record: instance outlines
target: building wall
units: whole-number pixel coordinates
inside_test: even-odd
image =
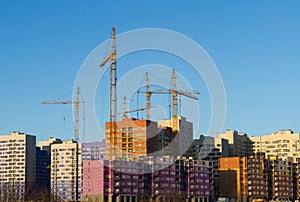
[[[103,142],[96,142],[82,143],[82,160],[104,160],[105,158],[105,140],[101,141]]]
[[[40,147],[36,147],[36,185],[37,189],[46,194],[48,194],[48,192],[50,189],[50,168],[48,156],[47,151],[41,150]]]
[[[178,122],[176,121],[178,124],[178,125],[174,127],[179,129],[176,135],[179,135],[179,156],[184,155],[189,148],[193,141],[193,123],[186,120],[186,118],[181,116],[177,116]],[[173,127],[173,119],[169,120],[160,120],[158,121],[158,125],[161,126]]]
[[[250,138],[253,142],[254,153],[265,153],[266,157],[275,157],[284,158],[291,157],[295,159],[300,157],[300,134],[296,134],[291,130],[281,130],[283,131],[278,131],[271,134],[262,136],[250,137]]]
[[[83,185],[82,190],[83,198],[87,201],[91,201],[88,199],[90,199],[96,196],[98,197],[98,200],[103,200],[104,192],[104,160],[83,160],[82,163],[83,164],[82,171],[82,185]]]
[[[300,160],[299,158],[294,162],[293,177],[293,185],[294,197],[298,199],[300,199]]]
[[[36,173],[36,137],[34,136],[29,135],[25,135],[26,150],[25,151],[26,164],[25,168],[26,178],[25,182],[27,187],[34,190],[35,188],[35,184],[36,176],[35,171]]]
[[[81,185],[82,169],[81,156],[81,144],[71,140],[68,141],[64,141],[60,144],[53,144],[51,147],[51,193],[52,197],[56,200],[71,201],[79,200],[82,196]]]
[[[179,137],[176,137],[176,134],[171,131],[173,130],[169,127],[162,127],[162,126],[157,129],[157,133],[158,134],[153,137],[147,139],[147,141],[148,155],[156,157],[168,156],[177,157],[179,154]]]

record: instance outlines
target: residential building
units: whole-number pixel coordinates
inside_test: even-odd
[[[212,174],[212,169],[211,165],[208,161],[204,161],[184,158],[176,159],[165,156],[160,158],[154,157],[145,157],[141,156],[135,161],[130,161],[125,159],[113,160],[83,160],[83,201],[103,201],[107,202],[120,201],[128,202],[145,201],[189,201],[193,202],[208,201],[212,200],[210,194],[213,190],[213,186],[210,182]]]
[[[172,128],[173,132],[177,135],[179,136],[179,156],[180,156],[184,155],[189,148],[193,141],[193,123],[186,120],[186,118],[182,116],[174,116],[169,120],[159,120],[158,123],[159,126],[166,126]]]
[[[148,181],[143,181],[144,185],[147,190],[152,190],[149,192],[144,192],[143,201],[189,201],[194,202],[199,201],[212,201],[211,194],[210,194],[213,190],[213,184],[211,184],[212,169],[211,164],[207,161],[198,160],[190,159],[183,158],[175,159],[165,156],[166,157],[154,158],[148,158],[144,159],[143,165],[147,164],[151,171],[150,178],[146,177]],[[144,176],[150,176],[146,173]]]
[[[252,141],[250,139],[245,133],[239,133],[236,131],[232,130],[228,130],[223,134],[217,134],[215,137],[215,147],[219,148],[220,150],[221,151],[228,150],[228,149],[222,148],[228,145],[221,139],[225,139],[228,140],[229,149],[229,155],[228,157],[245,157],[253,155]]]
[[[300,158],[299,158],[294,162],[293,171],[293,189],[294,193],[293,194],[295,199],[300,199]]]
[[[209,161],[212,167],[212,175],[210,178],[210,183],[215,186],[214,187],[213,191],[211,192],[210,193],[211,198],[215,198],[218,196],[219,180],[219,165],[218,167],[219,160],[222,156],[222,155],[219,149],[214,147],[214,138],[212,137],[200,135],[199,139],[194,139],[192,144],[189,149],[184,156],[187,158],[193,157],[191,158],[195,159]]]
[[[266,157],[276,157],[283,158],[292,157],[295,162],[296,158],[300,158],[300,135],[299,133],[295,133],[291,130],[282,130],[267,135],[261,136],[256,136],[250,137],[251,141],[253,141],[253,145],[254,153],[265,153]]]
[[[276,158],[277,157],[272,157],[270,160],[270,175],[271,195],[271,199],[275,201],[288,201],[292,199],[295,199],[294,193],[293,186],[294,186],[293,181],[293,170],[294,170],[292,158],[288,158],[284,160]]]
[[[66,140],[61,143],[57,144],[52,144],[51,147],[51,196],[54,200],[63,201],[76,201],[80,200],[82,196],[81,185],[82,170],[81,153],[81,144],[73,140]]]
[[[270,198],[269,193],[268,176],[267,169],[264,168],[264,159],[261,157],[240,157],[220,158],[219,161],[220,183],[219,184],[219,193],[220,197],[227,197],[232,200],[237,201],[244,201],[261,200],[265,201]]]
[[[0,201],[24,201],[29,199],[35,187],[36,175],[36,137],[32,135],[27,134],[18,132],[12,132],[10,135],[0,136]]]
[[[186,173],[187,181],[187,200],[190,201],[196,202],[205,201],[214,201],[214,195],[213,197],[214,189],[214,184],[211,183],[211,179],[213,175],[212,170],[211,163],[208,161],[195,160],[191,159],[186,159],[185,161],[184,159],[185,165],[184,173],[185,172]]]
[[[83,201],[95,201],[100,202],[104,201],[104,192],[105,194],[104,185],[105,181],[104,177],[105,169],[105,164],[104,160],[83,160],[82,163],[82,187]]]
[[[286,201],[299,200],[299,192],[298,194],[299,186],[299,176],[298,163],[293,163],[292,158],[282,159],[272,157],[271,159],[260,156],[253,156],[249,157],[242,157],[220,158],[219,167],[220,177],[219,192],[221,197],[225,197],[235,201]]]

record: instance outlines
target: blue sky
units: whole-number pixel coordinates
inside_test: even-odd
[[[57,98],[72,89],[78,71],[85,58],[95,47],[108,38],[112,26],[116,27],[118,33],[141,28],[161,28],[173,30],[192,38],[206,50],[216,64],[222,77],[227,95],[227,114],[224,129],[234,129],[245,132],[251,135],[259,135],[269,133],[277,130],[291,128],[298,132],[300,131],[299,103],[300,97],[299,91],[300,85],[298,81],[300,73],[300,2],[296,1],[190,1],[186,3],[178,1],[33,1],[29,3],[24,1],[0,1],[0,73],[1,81],[0,90],[1,94],[0,105],[0,134],[6,134],[16,130],[36,134],[39,139],[46,139],[51,136],[56,136],[66,139],[73,136],[72,113],[72,106],[50,106],[40,105],[41,101]],[[204,108],[209,108],[209,101],[206,89],[196,89],[204,93],[198,98],[203,100],[201,122],[205,126],[209,121],[208,111]],[[131,57],[120,63],[124,65],[130,63],[140,65],[151,62],[148,57]],[[107,119],[99,112],[100,125]],[[171,64],[175,59],[166,56],[167,64]],[[87,136],[98,132],[87,129]],[[108,107],[102,106],[95,107],[100,111]],[[205,133],[206,127],[200,128],[200,133]],[[63,99],[71,99],[70,95]]]

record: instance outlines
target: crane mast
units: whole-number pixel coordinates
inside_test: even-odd
[[[172,79],[171,77],[172,83],[172,90],[171,88],[172,94],[172,118],[171,116],[172,127],[173,131],[177,132],[179,129],[178,111],[178,103],[177,94],[176,76],[175,69],[173,69],[172,72]]]
[[[115,28],[112,28],[110,54],[101,62],[100,67],[103,67],[106,63],[106,62],[110,61],[110,143],[109,154],[112,159],[115,155],[115,148],[114,148],[116,141],[116,121],[117,111],[116,107],[117,101],[117,92],[116,88],[117,86],[116,81],[117,83],[116,70],[117,70],[116,65],[116,43]]]
[[[151,94],[152,94],[150,90],[150,86],[149,81],[148,73],[147,71],[145,76],[146,90],[146,120],[150,120],[150,116],[151,100]]]
[[[172,79],[171,77],[172,83],[172,90],[171,88],[172,94],[172,116],[178,116],[178,102],[177,97],[176,76],[175,69],[173,69],[172,72]]]
[[[75,101],[44,101],[40,104],[73,104],[75,109],[74,110],[74,132],[75,136],[74,138],[78,143],[79,137],[79,106],[80,100],[79,102],[80,91],[78,86],[76,89],[76,94]]]

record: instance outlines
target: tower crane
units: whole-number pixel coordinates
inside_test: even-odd
[[[77,87],[76,90],[76,96],[75,101],[70,101],[72,100],[66,101],[55,101],[57,100],[51,101],[44,101],[40,103],[43,104],[73,104],[75,109],[74,114],[75,124],[74,122],[75,141],[77,141],[78,143],[79,137],[79,105],[80,103],[84,103],[84,101],[80,102],[79,99],[80,94],[79,87]]]
[[[150,118],[150,111],[151,95],[154,94],[171,94],[172,96],[172,117],[171,115],[172,121],[172,128],[173,132],[178,132],[179,128],[178,111],[178,95],[182,95],[189,98],[196,100],[198,100],[198,96],[194,96],[197,94],[201,94],[197,91],[194,90],[192,91],[177,90],[176,77],[176,73],[174,68],[172,71],[172,75],[171,79],[172,81],[172,85],[171,89],[165,90],[159,90],[151,91],[150,89],[148,72],[146,72],[145,79],[146,87],[146,91],[138,91],[138,93],[145,93],[146,95],[146,115],[147,119]]]
[[[109,60],[110,62],[110,147],[108,152],[109,152],[110,157],[114,157],[115,155],[115,147],[114,149],[116,142],[116,119],[117,111],[116,107],[117,99],[117,93],[116,86],[117,88],[116,81],[117,83],[116,70],[117,70],[116,65],[116,58],[117,60],[116,51],[116,43],[115,28],[112,28],[111,38],[111,42],[110,51],[109,55],[105,57],[103,61],[101,62],[100,67],[103,67]]]

